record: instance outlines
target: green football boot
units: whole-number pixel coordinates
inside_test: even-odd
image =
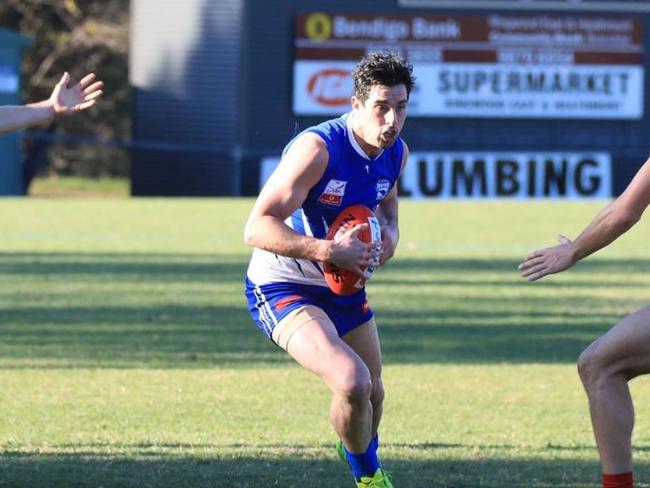
[[[356,481],[357,488],[394,488],[392,482],[391,475],[387,472],[380,468],[378,468],[373,477],[362,477],[361,479]]]
[[[381,468],[378,468],[373,477],[363,477],[359,480],[355,480],[356,482],[357,488],[394,488],[390,474]],[[348,464],[342,441],[338,440],[335,447],[338,455],[341,460],[347,464]]]
[[[344,450],[343,442],[339,439],[335,447],[338,455],[341,460],[347,464],[347,459]]]

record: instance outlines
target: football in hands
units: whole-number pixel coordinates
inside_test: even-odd
[[[331,240],[348,231],[358,225],[368,224],[366,228],[361,230],[357,237],[364,243],[374,242],[381,243],[381,232],[379,222],[372,210],[362,205],[353,205],[343,210],[337,217],[329,228],[326,238]],[[364,276],[361,277],[352,271],[341,268],[330,262],[324,262],[324,272],[326,281],[330,289],[337,295],[350,295],[362,289],[375,271],[373,267],[364,268]]]

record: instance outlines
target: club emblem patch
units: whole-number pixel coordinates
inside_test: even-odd
[[[319,202],[327,205],[336,206],[340,206],[343,200],[344,195],[347,181],[343,181],[331,179],[327,184],[323,192],[320,196],[318,200]]]
[[[377,181],[376,188],[376,199],[379,200],[383,200],[386,196],[388,193],[390,189],[390,181],[387,179],[381,179]]]

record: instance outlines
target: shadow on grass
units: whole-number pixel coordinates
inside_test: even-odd
[[[326,488],[352,487],[353,483],[346,467],[328,451],[312,448],[302,449],[298,446],[281,446],[275,454],[268,449],[252,454],[253,447],[247,446],[248,454],[242,450],[217,447],[223,451],[219,454],[204,453],[188,455],[187,451],[198,446],[184,446],[183,450],[172,452],[159,448],[125,453],[117,451],[112,452],[83,448],[73,453],[47,453],[16,451],[0,451],[0,486],[40,488],[74,487],[133,488],[208,488],[266,488],[272,486],[287,488],[314,486]],[[500,488],[507,486],[526,488],[591,488],[598,485],[599,471],[597,462],[578,459],[539,459],[553,454],[546,452],[529,454],[515,453],[513,457],[488,451],[491,455],[478,454],[469,458],[458,452],[437,452],[437,448],[429,445],[414,446],[420,459],[408,460],[384,456],[384,465],[393,472],[395,486],[414,488]],[[648,472],[650,466],[639,462],[636,471],[642,475]]]
[[[242,279],[248,262],[242,255],[128,254],[0,253],[0,280],[24,285],[0,287],[0,367],[206,367],[218,365],[284,364],[291,361],[256,329],[248,314],[242,292]],[[621,310],[632,309],[624,298],[585,298],[585,292],[597,287],[614,288],[640,285],[650,273],[650,260],[591,260],[575,270],[578,282],[549,281],[532,286],[517,277],[515,260],[419,260],[397,259],[378,274],[376,291],[370,292],[379,325],[386,363],[573,363],[583,348],[621,317]],[[419,296],[417,285],[445,285],[466,286],[473,298],[467,299],[462,290],[454,295],[431,296],[431,289]],[[175,289],[168,302],[159,298],[162,289]],[[58,289],[73,284],[77,291],[70,297]],[[507,289],[517,287],[519,292],[513,296]],[[600,305],[591,308],[589,300]]]

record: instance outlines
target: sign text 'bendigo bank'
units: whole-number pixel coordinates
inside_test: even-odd
[[[310,13],[296,16],[293,109],[298,115],[339,114],[348,109],[353,85],[349,73],[360,57],[371,51],[382,50],[397,52],[414,65],[417,84],[410,101],[409,112],[412,116],[459,117],[525,117],[548,118],[638,119],[643,116],[643,34],[640,20],[625,18],[604,18],[573,16],[443,16]]]

